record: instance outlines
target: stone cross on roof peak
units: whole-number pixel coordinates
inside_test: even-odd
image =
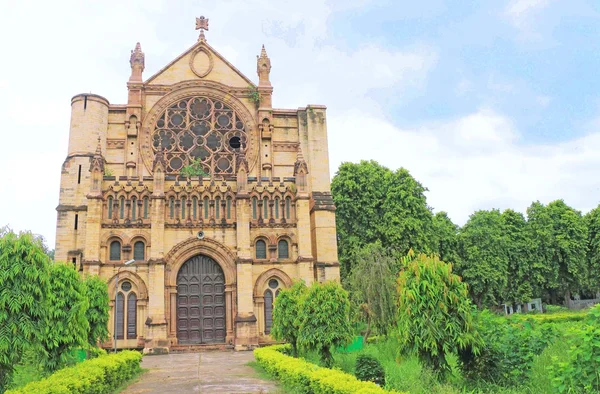
[[[199,41],[205,41],[205,39],[204,30],[208,31],[209,29],[209,24],[208,26],[209,19],[203,16],[196,18],[196,30],[200,30],[200,34],[198,40]]]

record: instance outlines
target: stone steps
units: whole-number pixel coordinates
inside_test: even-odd
[[[208,351],[218,351],[231,350],[235,347],[233,345],[221,344],[202,344],[184,345],[180,344],[178,345],[172,345],[170,348],[170,353],[192,353]]]

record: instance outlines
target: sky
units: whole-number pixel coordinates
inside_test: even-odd
[[[549,202],[558,199],[585,213],[600,203],[600,28],[600,2],[575,0],[421,1],[313,1],[214,0],[42,1],[21,0],[0,2],[0,224],[43,235],[53,248],[61,166],[67,153],[71,97],[79,93],[94,92],[117,104],[126,102],[130,52],[139,41],[145,54],[145,79],[153,74],[196,42],[195,17],[203,15],[210,19],[207,42],[256,83],[256,57],[264,43],[272,64],[273,105],[277,108],[296,108],[312,104],[326,104],[331,176],[343,161],[375,160],[392,169],[404,167],[427,188],[428,203],[435,212],[446,211],[454,222],[462,226],[473,212],[480,209],[513,209],[523,213],[532,201]]]

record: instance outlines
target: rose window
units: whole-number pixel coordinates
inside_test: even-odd
[[[200,162],[206,174],[221,175],[235,174],[235,154],[247,149],[247,136],[244,124],[240,116],[223,102],[205,97],[198,96],[184,99],[172,105],[161,114],[155,124],[152,136],[152,146],[155,154],[161,145],[165,152],[165,158],[168,166],[167,173],[176,174],[185,166],[196,160]]]

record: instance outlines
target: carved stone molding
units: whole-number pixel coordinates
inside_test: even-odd
[[[106,144],[107,142],[107,148],[110,149],[124,149],[125,145],[125,140],[123,139],[107,139]]]
[[[214,60],[212,55],[204,46],[200,46],[191,54],[189,64],[191,69],[199,78],[203,78],[207,76],[212,70],[214,65]],[[201,56],[206,56],[205,62],[209,63],[203,66],[202,62]]]
[[[273,141],[273,150],[279,152],[297,152],[298,150],[299,143],[297,142],[274,141]]]

